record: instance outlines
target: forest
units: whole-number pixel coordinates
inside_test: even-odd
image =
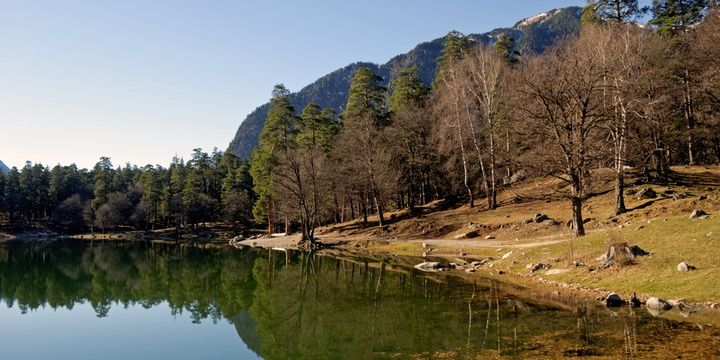
[[[583,12],[581,33],[536,56],[520,54],[511,36],[500,36],[493,45],[476,44],[472,38],[453,30],[446,37],[433,84],[425,86],[414,67],[401,71],[383,88],[381,78],[369,68],[359,68],[351,81],[347,103],[341,113],[311,104],[300,110],[292,107],[289,91],[282,85],[275,86],[260,141],[248,162],[215,150],[211,155],[197,148],[190,160],[174,159],[170,166],[114,167],[108,158],[102,158],[91,171],[69,166],[48,167],[31,163],[0,178],[0,217],[12,226],[42,221],[64,231],[146,230],[161,227],[189,228],[211,221],[231,221],[239,226],[266,225],[269,233],[284,225],[286,232],[300,231],[303,241],[314,242],[317,226],[356,219],[368,226],[387,226],[387,212],[404,208],[413,209],[438,199],[490,211],[498,207],[497,192],[529,177],[550,176],[565,182],[561,191],[573,213],[571,228],[576,235],[584,235],[583,202],[592,195],[600,169],[613,170],[616,214],[625,212],[624,196],[625,172],[630,168],[655,181],[666,181],[673,165],[717,164],[720,159],[720,17],[715,0],[657,0],[647,9],[632,0],[590,0]],[[648,26],[636,23],[649,17]]]

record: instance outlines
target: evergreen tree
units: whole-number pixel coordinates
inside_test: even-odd
[[[0,172],[0,214],[6,212],[6,198],[5,194],[6,182],[6,178],[5,174],[1,171]]]
[[[457,31],[453,30],[446,35],[444,40],[443,49],[439,58],[438,58],[436,71],[432,86],[433,89],[437,88],[443,80],[442,79],[447,76],[444,72],[448,70],[450,66],[454,64],[460,60],[465,52],[471,47],[472,43],[469,37]]]
[[[107,201],[107,195],[113,191],[112,185],[114,174],[113,166],[109,157],[101,157],[99,162],[93,167],[93,181],[94,187],[93,189],[94,197],[92,201],[92,206],[96,211],[101,205]]]
[[[382,78],[373,72],[371,68],[361,67],[357,70],[351,82],[345,111],[343,114],[343,119],[356,118],[366,116],[370,117],[375,125],[381,127],[385,125],[388,118],[385,108],[385,94],[387,89],[381,85]]]
[[[183,199],[183,192],[185,180],[185,166],[183,161],[175,156],[172,163],[169,168],[169,182],[165,190],[163,204],[164,212],[169,224],[178,228],[182,226],[185,222],[185,211]]]
[[[5,208],[9,215],[10,222],[16,222],[20,217],[22,197],[20,182],[20,173],[16,167],[13,167],[8,174],[6,178],[5,191]]]
[[[510,64],[513,65],[517,64],[520,60],[520,53],[516,49],[515,39],[511,36],[506,34],[501,34],[498,38],[496,42],[493,46],[494,50]]]
[[[651,19],[650,24],[657,26],[659,32],[672,35],[686,32],[690,27],[700,22],[703,18],[703,11],[711,5],[712,0],[653,0],[652,9],[653,19]]]
[[[581,20],[583,24],[590,23],[594,23],[610,21],[618,23],[628,23],[639,18],[648,12],[650,8],[641,6],[638,0],[588,0],[586,6],[584,7]]]
[[[289,97],[290,93],[284,85],[278,84],[273,88],[268,116],[260,136],[259,143],[252,155],[251,166],[251,172],[258,198],[253,209],[253,214],[257,222],[268,221],[268,231],[272,232],[274,227],[273,206],[276,191],[273,176],[273,171],[278,162],[278,153],[284,151],[293,146],[296,129],[295,127],[296,119],[295,111]]]
[[[389,99],[388,104],[389,110],[393,113],[399,113],[410,109],[414,109],[423,106],[428,97],[430,89],[424,85],[419,76],[419,69],[415,65],[414,67],[401,69],[391,83],[392,94]]]

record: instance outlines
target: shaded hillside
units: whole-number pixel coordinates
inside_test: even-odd
[[[340,112],[347,99],[347,93],[351,79],[358,67],[370,67],[387,82],[396,72],[405,67],[418,66],[421,79],[427,84],[431,84],[435,71],[437,60],[442,50],[443,38],[439,38],[418,45],[408,53],[396,56],[383,65],[359,62],[347,66],[322,77],[320,79],[291,95],[291,100],[298,111],[310,102],[314,102],[323,107],[331,107]],[[569,7],[561,9],[556,9],[519,22],[510,28],[496,29],[484,34],[472,34],[470,38],[479,43],[491,43],[501,34],[510,34],[516,39],[519,51],[523,54],[531,54],[540,52],[561,38],[576,34],[580,27],[581,7]],[[227,150],[243,159],[249,157],[259,138],[268,110],[268,103],[257,108],[242,122]]]

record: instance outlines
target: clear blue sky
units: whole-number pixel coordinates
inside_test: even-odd
[[[22,166],[26,160],[50,165],[75,163],[82,167],[91,167],[101,155],[110,156],[116,165],[126,163],[167,165],[174,153],[187,158],[194,147],[225,149],[240,123],[250,111],[267,100],[274,84],[283,83],[295,92],[324,74],[355,61],[383,63],[393,56],[410,50],[418,43],[442,36],[452,29],[467,33],[479,33],[498,27],[509,26],[522,19],[553,8],[584,4],[586,0],[444,0],[374,0],[352,1],[330,0],[305,1],[295,0],[195,0],[0,0],[0,159],[10,166]]]

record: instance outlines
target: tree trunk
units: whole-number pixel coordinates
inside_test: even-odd
[[[373,201],[374,201],[378,216],[379,227],[383,227],[385,222],[384,217],[382,206],[380,202],[377,194],[377,190],[373,189]]]
[[[494,136],[492,133],[489,135],[490,139],[490,188],[489,192],[490,196],[489,203],[489,209],[494,211],[497,207],[497,191],[496,186],[497,182],[496,175],[496,165],[495,142]]]
[[[627,212],[624,200],[624,170],[622,166],[616,169],[615,194],[615,215],[619,215],[623,213]]]
[[[694,124],[692,104],[692,96],[690,86],[689,70],[686,68],[684,71],[683,81],[684,83],[684,113],[686,122],[687,130],[688,152],[688,165],[692,166],[696,163],[694,161],[693,146],[694,139],[693,132]]]
[[[581,198],[577,196],[573,196],[571,200],[572,204],[572,221],[574,233],[577,236],[584,236],[585,234],[583,219],[582,212],[582,202]]]
[[[272,200],[268,200],[268,234],[272,234],[274,231],[274,227],[273,222],[274,224]]]

